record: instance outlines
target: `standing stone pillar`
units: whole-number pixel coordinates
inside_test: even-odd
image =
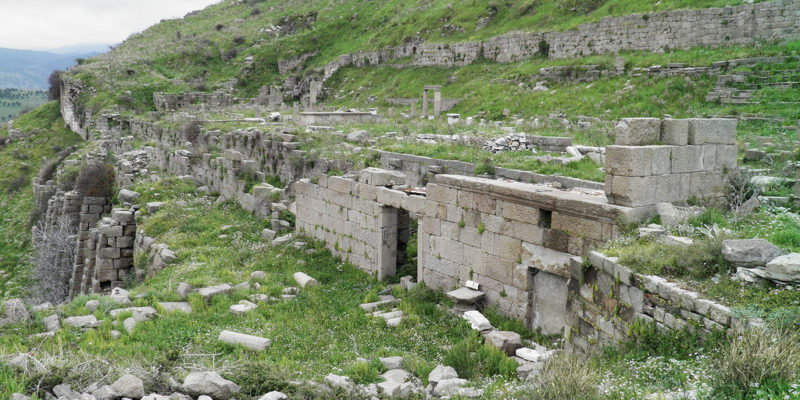
[[[442,104],[441,93],[440,89],[436,89],[434,92],[434,116],[437,117],[441,114]]]
[[[311,81],[310,84],[309,103],[309,107],[310,111],[314,111],[317,103],[317,99],[318,93],[321,88],[321,83],[316,81]]]
[[[412,117],[416,117],[416,103],[412,103],[410,109],[410,116]]]
[[[398,233],[398,209],[386,206],[382,206],[380,210],[380,215],[378,220],[381,238],[381,244],[379,248],[377,278],[382,280],[395,275],[396,271],[397,259]]]
[[[423,118],[428,116],[428,91],[426,87],[423,92],[422,113]]]

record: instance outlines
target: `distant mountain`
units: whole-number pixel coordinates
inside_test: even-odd
[[[65,46],[57,48],[44,49],[43,51],[64,55],[77,54],[97,53],[101,53],[105,52],[109,50],[109,44],[99,43],[88,43],[84,44],[81,44]]]
[[[0,88],[33,89],[47,89],[48,85],[47,80],[52,71],[56,69],[65,69],[75,65],[77,58],[88,58],[102,53],[98,51],[79,53],[60,54],[49,52],[0,48]]]

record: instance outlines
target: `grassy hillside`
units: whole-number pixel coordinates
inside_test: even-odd
[[[51,102],[15,120],[13,127],[24,132],[33,132],[30,136],[9,143],[0,147],[0,163],[3,172],[0,178],[0,300],[26,294],[28,290],[31,248],[31,214],[35,207],[33,197],[32,180],[45,160],[55,158],[57,154],[66,148],[80,142],[80,136],[64,128],[57,102]],[[7,133],[4,127],[0,132],[0,137],[6,139]]]
[[[35,108],[47,102],[47,93],[43,91],[34,90],[0,89],[0,122],[4,122],[12,119],[18,115],[21,111]]]
[[[235,5],[225,1],[183,18],[165,21],[133,36],[109,53],[90,60],[87,64],[75,69],[76,74],[101,91],[91,101],[92,105],[109,105],[119,100],[119,93],[131,90],[134,99],[125,99],[135,109],[145,110],[153,107],[148,95],[154,91],[182,91],[190,88],[207,90],[237,79],[235,86],[242,95],[254,96],[262,85],[278,85],[283,82],[276,69],[278,61],[309,53],[316,54],[305,61],[305,66],[321,66],[343,54],[364,50],[372,50],[417,39],[436,42],[453,42],[482,39],[515,30],[538,31],[575,28],[579,24],[594,21],[606,16],[656,12],[684,8],[697,8],[741,4],[741,0],[663,0],[656,3],[627,0],[556,0],[552,1],[530,0],[502,3],[486,0],[459,2],[398,0],[374,2],[351,0],[329,1],[253,1]],[[253,66],[247,66],[244,61],[249,55],[254,58]],[[282,27],[275,31],[266,31],[271,26]]]

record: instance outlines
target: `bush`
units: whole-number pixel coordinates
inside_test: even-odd
[[[717,373],[719,379],[715,391],[736,397],[748,393],[755,388],[782,383],[791,383],[800,377],[800,332],[780,329],[751,329],[733,339],[729,347],[723,349],[717,353],[713,360],[714,369]]]
[[[534,387],[530,394],[530,399],[554,400],[583,399],[585,400],[599,398],[597,386],[600,381],[600,374],[585,360],[563,353],[559,353],[550,358],[545,364],[541,374],[534,378]]]
[[[37,279],[37,289],[34,294],[37,302],[50,302],[58,305],[69,297],[69,283],[72,271],[72,264],[74,260],[75,244],[74,230],[75,224],[67,218],[60,218],[55,226],[47,228],[41,223],[33,229],[33,233],[36,252],[36,262],[35,275]]]
[[[3,185],[1,185],[6,187],[6,193],[13,193],[18,191],[22,189],[28,183],[28,179],[25,175],[21,175],[9,181],[8,181]]]
[[[549,55],[550,46],[548,42],[544,40],[540,40],[539,44],[538,45],[539,51],[539,55],[546,58],[550,56]]]
[[[58,70],[54,70],[50,75],[48,79],[49,84],[48,95],[48,100],[59,100],[60,96],[62,80],[62,75],[63,71]]]
[[[479,376],[493,376],[498,375],[508,378],[513,378],[516,374],[517,362],[512,359],[507,357],[506,354],[487,343],[483,344],[478,333],[473,331],[470,335],[452,347],[444,357],[443,362],[445,365],[452,366],[457,372],[459,377],[465,379],[472,379]]]
[[[80,198],[88,197],[103,197],[110,198],[113,193],[113,188],[115,177],[115,170],[113,165],[106,163],[98,164],[86,164],[82,166],[76,180],[76,190]]]
[[[75,187],[76,181],[80,171],[79,167],[71,166],[63,170],[58,180],[58,186],[61,190],[66,192],[71,190]]]
[[[182,129],[182,134],[185,140],[189,142],[195,143],[199,136],[201,132],[202,124],[198,121],[192,121],[185,125]]]
[[[48,160],[44,162],[40,170],[38,176],[39,180],[43,183],[46,182],[52,178],[54,174],[59,163],[59,160]]]

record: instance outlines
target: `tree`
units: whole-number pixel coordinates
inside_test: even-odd
[[[48,100],[60,100],[62,77],[63,71],[58,70],[54,70],[50,75],[48,81],[49,81]]]
[[[62,216],[53,227],[47,228],[42,222],[33,229],[34,241],[34,246],[36,250],[36,262],[35,275],[38,287],[34,294],[37,301],[58,304],[68,299],[69,295],[69,282],[71,277],[77,239],[74,232],[74,222]]]

